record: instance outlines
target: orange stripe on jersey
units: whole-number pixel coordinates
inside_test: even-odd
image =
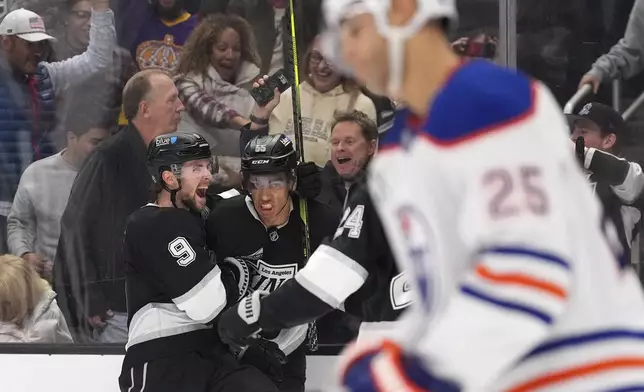
[[[644,372],[644,357],[627,357],[625,358],[620,358],[593,363],[549,374],[539,377],[507,390],[506,392],[527,392],[537,390],[549,385],[568,381],[572,379],[609,371],[627,368],[641,367]]]
[[[499,284],[515,285],[524,286],[544,292],[561,299],[565,299],[567,295],[566,291],[557,285],[552,283],[537,279],[517,273],[496,273],[482,265],[478,265],[476,269],[476,274],[483,279],[492,282]]]
[[[402,351],[401,347],[397,344],[389,340],[385,340],[383,344],[383,351],[390,357],[392,365],[394,366],[395,370],[398,374],[399,380],[404,384],[406,388],[404,392],[429,392],[426,390],[421,388],[414,382],[408,378],[401,362],[402,358]],[[379,384],[378,386],[382,388]]]

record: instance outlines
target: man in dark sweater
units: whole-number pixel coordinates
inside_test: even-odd
[[[376,124],[360,111],[354,111],[347,113],[336,114],[335,122],[331,128],[331,160],[326,164],[321,173],[322,189],[320,200],[332,206],[337,211],[343,211],[348,195],[355,184],[361,180],[368,164],[375,153],[377,148],[378,130]]]
[[[90,335],[100,342],[111,343],[127,341],[124,263],[121,252],[126,218],[148,201],[151,179],[146,166],[146,146],[155,136],[175,131],[183,108],[172,80],[162,72],[149,70],[138,73],[128,82],[123,93],[124,111],[130,125],[105,144],[100,146],[81,169],[73,186],[68,203],[61,222],[61,233],[54,265],[54,282],[61,308],[65,314],[72,329],[77,329],[76,342]]]

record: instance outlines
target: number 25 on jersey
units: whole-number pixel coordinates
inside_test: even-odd
[[[544,187],[542,174],[540,168],[533,166],[522,166],[516,169],[507,169],[503,168],[488,170],[483,176],[482,180],[483,186],[490,194],[488,209],[491,219],[501,219],[516,216],[527,212],[538,216],[547,214],[549,210],[549,201]]]

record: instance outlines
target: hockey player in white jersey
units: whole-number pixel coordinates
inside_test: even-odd
[[[604,219],[597,200],[593,197],[571,149],[566,123],[551,93],[540,83],[485,61],[463,62],[452,53],[444,30],[456,21],[455,0],[324,0],[329,54],[338,65],[376,92],[405,102],[407,109],[398,113],[395,124],[381,143],[381,150],[370,169],[370,190],[400,268],[411,274],[416,296],[394,339],[349,347],[344,354],[338,380],[344,390],[401,392],[422,391],[567,391],[644,391],[644,302],[636,274],[625,264],[614,227]]]

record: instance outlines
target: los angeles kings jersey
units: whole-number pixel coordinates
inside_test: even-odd
[[[292,195],[292,202],[284,207],[290,209],[289,221],[281,227],[265,227],[258,215],[249,196],[245,195],[238,195],[220,200],[210,212],[206,223],[207,243],[220,260],[233,257],[243,262],[248,266],[250,275],[249,292],[259,290],[272,292],[294,277],[305,263],[302,236],[303,224],[299,214],[297,195]],[[338,220],[329,206],[309,200],[308,205],[311,250],[315,250],[325,237],[333,235]],[[296,349],[306,338],[307,323],[299,323],[289,330],[285,330],[274,340],[287,355]],[[284,328],[271,328],[272,331]]]
[[[227,303],[226,289],[222,281],[221,271],[210,251],[206,248],[205,233],[201,217],[184,209],[174,208],[164,208],[149,204],[132,214],[127,221],[124,245],[126,280],[126,292],[129,328],[126,361],[143,362],[174,353],[213,347],[215,334],[210,324]]]
[[[384,233],[380,219],[370,197],[366,183],[359,183],[351,193],[346,204],[343,217],[332,242],[328,244],[329,248],[342,254],[346,259],[350,259],[365,270],[367,274],[363,284],[358,290],[348,296],[344,302],[344,308],[346,312],[356,316],[365,322],[393,321],[397,319],[400,312],[411,303],[411,289],[406,274],[399,271]],[[315,277],[309,276],[305,281],[311,280],[313,284],[317,281]],[[340,271],[328,271],[338,275],[342,275]],[[339,278],[337,285],[343,285],[342,279]],[[325,297],[332,297],[334,293],[327,293]],[[330,291],[333,288],[324,288]]]
[[[323,244],[313,253],[306,266],[290,281],[262,300],[261,312],[259,320],[260,327],[269,329],[278,327],[282,328],[314,320],[335,309],[340,308],[362,320],[360,335],[387,333],[391,326],[381,322],[396,321],[399,315],[411,302],[411,288],[406,274],[399,272],[394,260],[380,220],[370,197],[365,183],[360,183],[353,189],[345,206],[345,211],[332,240],[328,244]]]
[[[298,200],[295,195],[292,203],[284,207],[291,210],[288,222],[281,227],[265,227],[256,212],[249,196],[237,195],[218,202],[210,213],[206,225],[208,247],[221,259],[232,257],[244,261],[248,266],[251,273],[249,291],[261,290],[272,292],[294,276],[304,264],[304,254],[302,238],[302,224],[297,206]],[[310,245],[312,250],[316,249],[324,238],[332,235],[337,224],[336,218],[329,214],[330,209],[321,203],[309,202]]]

